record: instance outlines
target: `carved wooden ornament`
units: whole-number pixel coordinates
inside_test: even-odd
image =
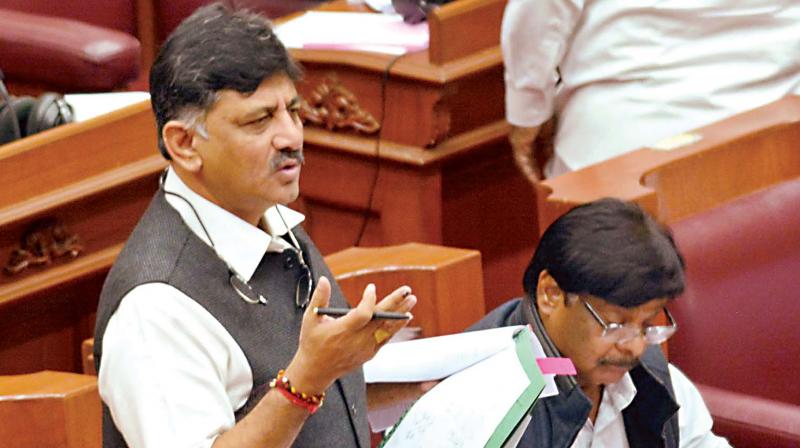
[[[324,127],[331,131],[341,129],[351,129],[364,134],[375,134],[380,128],[380,124],[370,113],[361,108],[355,95],[344,87],[335,76],[331,75],[324,79],[322,83],[315,87],[307,99],[303,99],[300,108],[300,116],[304,123]]]
[[[19,247],[12,250],[4,270],[7,275],[18,275],[30,267],[49,265],[56,259],[63,257],[76,258],[83,249],[78,240],[78,236],[68,232],[62,223],[53,217],[34,222],[24,233],[21,238]]]

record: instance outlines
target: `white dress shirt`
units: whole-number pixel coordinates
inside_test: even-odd
[[[594,423],[588,418],[574,442],[571,448],[628,448],[628,444],[622,412],[633,400],[637,392],[636,388],[628,373],[619,382],[605,386],[597,416]],[[669,369],[676,401],[680,408],[678,412],[680,448],[716,448],[731,447],[726,440],[713,434],[712,429],[713,421],[698,390],[682,372],[670,364]]]
[[[115,423],[131,448],[150,447],[192,448],[211,447],[216,437],[235,425],[234,411],[246,402],[252,388],[252,373],[244,353],[227,330],[202,306],[172,286],[162,283],[148,283],[136,287],[125,296],[109,321],[104,337],[103,359],[98,374],[99,393],[109,407]],[[264,219],[268,232],[255,227],[198,195],[186,186],[174,172],[169,171],[163,189],[179,194],[192,204],[213,241],[215,250],[229,265],[246,279],[250,279],[266,251],[282,252],[289,245],[281,236],[304,220],[303,215],[279,205],[285,224],[274,207],[268,210]],[[208,238],[191,208],[181,199],[167,194],[166,199],[179,213],[186,224],[199,237],[208,243]]]
[[[520,126],[538,126],[556,113],[558,124],[555,147],[556,156],[548,174],[555,175],[578,169],[779,99],[790,93],[800,93],[800,0],[510,0],[503,19],[501,42],[504,56],[506,89],[506,112],[509,123]],[[561,83],[557,88],[557,67],[561,76]]]

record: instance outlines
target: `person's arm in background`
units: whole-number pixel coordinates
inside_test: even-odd
[[[501,41],[505,70],[505,92],[506,118],[512,126],[509,136],[516,164],[527,178],[535,183],[542,179],[542,162],[546,157],[536,155],[534,142],[539,134],[541,126],[553,115],[556,86],[558,79],[556,69],[566,52],[569,41],[583,8],[583,0],[510,0],[504,14],[501,33]]]

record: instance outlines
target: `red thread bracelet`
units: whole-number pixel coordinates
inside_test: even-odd
[[[297,391],[295,387],[291,386],[289,379],[285,375],[285,370],[280,370],[275,378],[269,384],[270,388],[276,389],[294,405],[304,408],[312,415],[322,406],[325,397],[325,393],[314,395],[310,395]]]

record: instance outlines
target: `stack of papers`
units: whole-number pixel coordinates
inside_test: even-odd
[[[384,346],[373,359],[364,365],[365,378],[368,383],[389,382],[414,382],[443,380],[413,404],[399,421],[403,409],[368,415],[374,431],[394,424],[384,443],[383,447],[455,446],[465,447],[502,447],[515,446],[527,426],[529,412],[539,397],[558,394],[552,374],[542,374],[540,359],[547,359],[541,346],[528,326],[516,326],[403,342]],[[563,367],[565,360],[555,361]]]
[[[429,36],[427,23],[411,25],[403,22],[402,16],[394,14],[343,12],[309,11],[276,27],[276,34],[287,48],[325,49],[365,51],[399,55],[409,52],[427,49]]]

